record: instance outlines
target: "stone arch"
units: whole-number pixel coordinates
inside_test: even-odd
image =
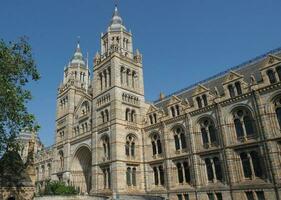
[[[92,154],[90,148],[87,146],[83,145],[79,147],[78,147],[76,151],[72,160],[71,171],[71,183],[69,183],[78,189],[80,193],[84,194],[88,194],[90,192],[91,188],[91,172]]]

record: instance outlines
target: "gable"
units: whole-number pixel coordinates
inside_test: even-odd
[[[237,72],[231,71],[229,73],[225,78],[223,84],[228,84],[229,83],[240,79],[243,78],[243,75],[238,74]]]

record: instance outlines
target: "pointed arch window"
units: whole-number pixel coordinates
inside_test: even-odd
[[[131,135],[128,135],[126,138],[125,150],[126,156],[134,157],[135,155],[135,136]]]
[[[207,173],[208,181],[216,182],[217,180],[222,181],[223,179],[223,171],[221,166],[221,162],[219,158],[218,157],[214,157],[212,158],[205,158],[205,162],[206,168]]]
[[[202,97],[204,105],[204,106],[208,106],[208,102],[206,94],[203,94]]]
[[[200,97],[196,97],[196,101],[197,101],[198,108],[202,108],[202,101]]]
[[[235,97],[235,91],[233,87],[233,85],[228,85],[228,88],[229,94],[231,98]]]
[[[179,162],[176,164],[177,168],[178,176],[178,182],[181,183],[189,183],[190,185],[190,179],[191,181],[190,175],[190,171],[189,164],[185,161],[183,162]]]
[[[127,186],[136,186],[136,167],[129,166],[128,168],[127,166],[126,174],[126,178]]]
[[[173,130],[174,134],[175,146],[176,150],[183,149],[185,149],[187,147],[185,133],[182,127],[175,127]]]
[[[236,133],[237,138],[241,138],[249,136],[253,136],[255,133],[254,125],[254,121],[251,114],[249,110],[243,109],[238,109],[238,110],[234,112],[233,116],[234,118],[234,122]]]
[[[216,177],[218,180],[222,181],[222,170],[220,161],[218,157],[214,157],[213,160],[215,169]]]
[[[267,73],[266,71],[270,84],[273,84],[277,82],[276,79],[274,71],[272,69],[268,69],[270,70],[267,70]]]
[[[244,175],[244,177],[249,178],[252,176],[251,166],[249,157],[248,157],[247,153],[244,153],[244,152],[240,154],[240,157],[242,164]]]
[[[262,163],[262,158],[260,154],[255,150],[251,150],[253,151],[248,151],[242,152],[240,153],[240,157],[242,165],[244,176],[246,178],[253,178],[257,177],[262,178],[264,174]]]
[[[103,148],[104,158],[105,160],[109,160],[110,158],[110,144],[108,136],[104,136],[102,139],[102,144]]]
[[[151,137],[152,147],[153,155],[161,154],[162,152],[162,146],[159,134],[158,133],[154,133],[156,134],[153,134],[152,139]]]
[[[235,86],[237,93],[237,95],[241,95],[242,94],[242,90],[240,82],[235,82]]]
[[[214,124],[213,120],[212,120],[208,118],[205,118],[200,121],[200,123],[199,121],[201,130],[203,145],[216,144],[217,142],[217,131]]]

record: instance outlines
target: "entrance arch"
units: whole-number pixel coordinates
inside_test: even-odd
[[[81,194],[89,194],[89,193],[91,189],[91,163],[92,161],[91,156],[92,156],[91,152],[89,148],[85,146],[81,146],[76,152],[74,156],[72,161],[71,172],[71,185],[72,185],[77,189],[78,189]]]

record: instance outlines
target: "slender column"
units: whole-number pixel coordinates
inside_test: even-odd
[[[211,163],[211,165],[213,173],[214,178],[213,179],[214,182],[217,182],[217,178],[215,169],[213,159],[210,159]]]

